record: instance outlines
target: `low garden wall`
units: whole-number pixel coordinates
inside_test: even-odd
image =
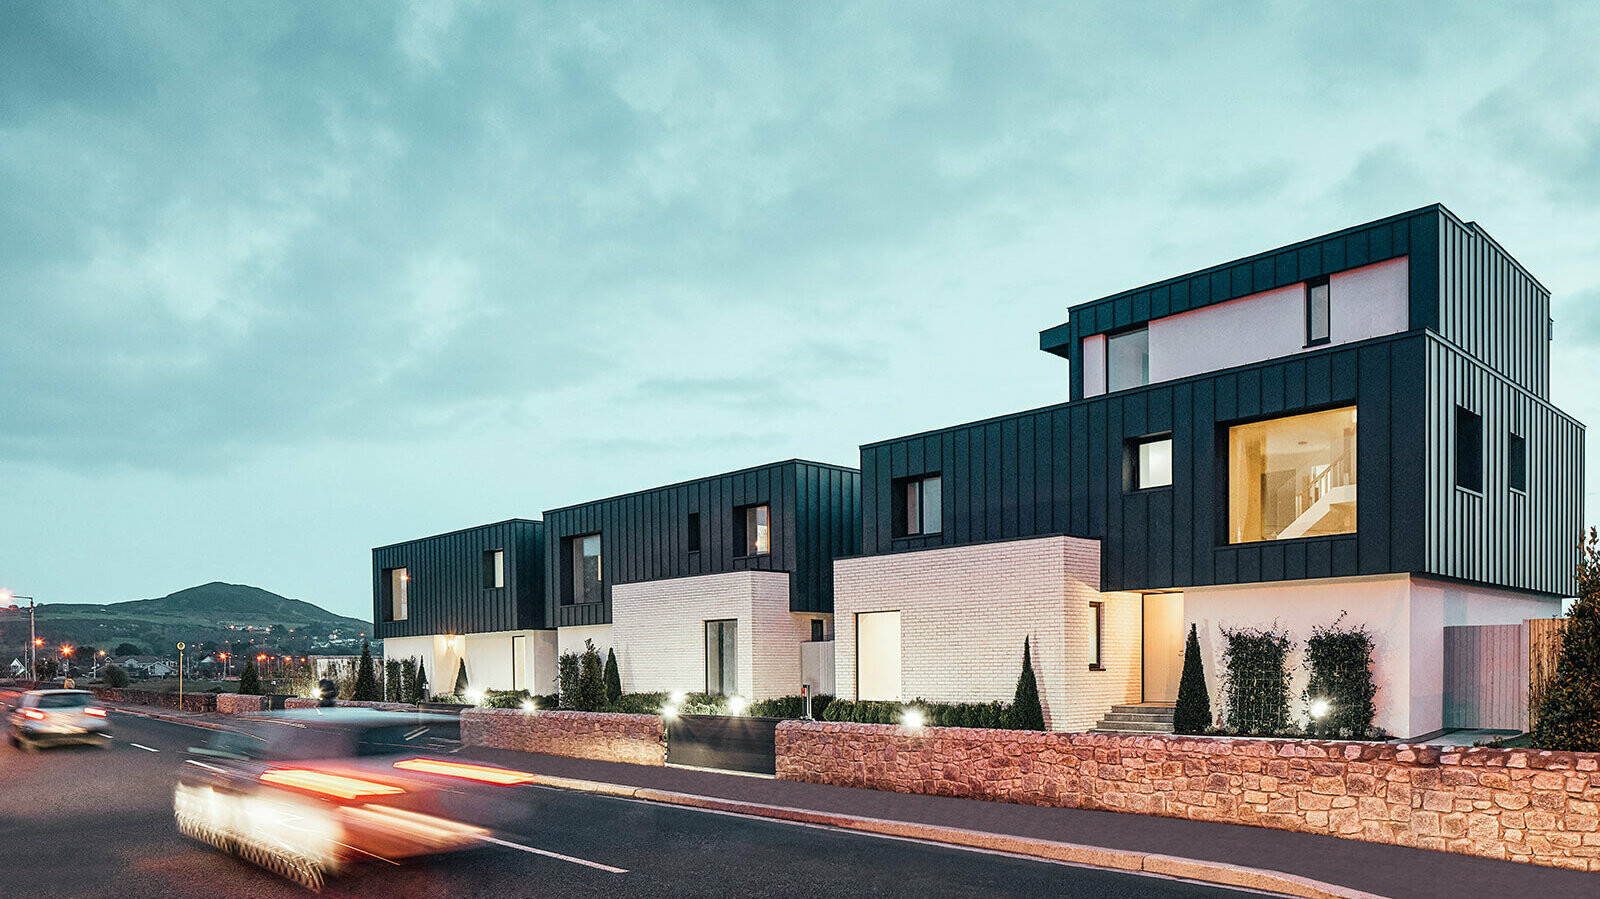
[[[103,701],[172,708],[180,708],[179,695],[175,692],[165,692],[119,688],[95,687],[91,691]],[[188,711],[199,712],[213,712],[217,711],[219,693],[191,693],[187,692],[183,694],[181,708]]]
[[[260,712],[269,708],[270,698],[262,695],[216,694],[216,712],[232,715]]]
[[[1452,750],[1416,745],[1151,736],[1123,736],[942,728],[909,732],[896,726],[784,721],[776,729],[778,779],[1027,804],[1107,810],[1268,827],[1600,872],[1600,754],[1481,748]]]
[[[662,719],[658,715],[551,711],[533,713],[510,709],[468,708],[461,714],[461,740],[466,745],[656,766],[664,765],[666,760],[665,733]]]

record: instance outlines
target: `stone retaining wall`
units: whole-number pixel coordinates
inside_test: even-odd
[[[942,728],[910,732],[888,725],[785,721],[776,728],[778,779],[1026,804],[1107,810],[1261,826],[1600,872],[1600,754],[1486,749],[1443,750],[1429,746],[1154,736],[1123,736]]]
[[[461,714],[461,739],[467,745],[656,766],[665,765],[665,730],[661,717],[654,715],[556,711],[530,712],[508,709],[470,708]]]
[[[216,711],[222,714],[233,715],[260,712],[266,710],[269,705],[269,697],[262,695],[216,694]]]
[[[91,691],[103,701],[172,708],[179,708],[179,698],[177,692],[164,692],[119,688],[95,687]],[[187,692],[183,694],[182,709],[197,712],[216,712],[219,693],[191,693]]]

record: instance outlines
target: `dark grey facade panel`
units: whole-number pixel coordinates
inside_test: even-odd
[[[832,557],[858,553],[860,485],[857,470],[793,460],[544,512],[545,604],[553,627],[610,624],[612,588],[618,584],[745,570],[787,571],[791,576],[791,608],[795,611],[832,612]],[[570,539],[591,533],[601,533],[602,566],[601,603],[563,603],[569,592]],[[738,509],[764,503],[770,508],[770,553],[746,557],[738,541],[743,529]],[[690,513],[698,513],[701,536],[700,551],[689,552],[686,530]]]
[[[1582,429],[1571,419],[1481,365],[1472,369],[1528,405],[1527,454],[1530,482],[1528,519],[1563,534],[1533,532],[1513,562],[1508,549],[1485,546],[1463,500],[1448,508],[1441,493],[1449,458],[1436,431],[1444,420],[1434,398],[1454,390],[1436,357],[1447,345],[1435,335],[1417,331],[1064,404],[862,447],[862,479],[875,499],[864,507],[866,535],[861,549],[866,555],[1060,533],[1101,539],[1103,590],[1149,589],[1406,572],[1429,573],[1549,594],[1571,591],[1571,553],[1578,519],[1581,473],[1571,469],[1581,457]],[[1359,407],[1357,531],[1353,534],[1235,545],[1226,544],[1226,438],[1229,425],[1350,405]],[[936,535],[894,537],[889,486],[893,478],[937,472],[944,478],[943,532]],[[1131,438],[1171,433],[1173,486],[1129,493],[1123,487],[1123,448]],[[1503,447],[1487,465],[1503,472]],[[931,463],[930,446],[953,448]],[[1062,497],[1040,512],[1038,496]],[[1498,512],[1507,528],[1518,523]]]
[[[535,521],[511,520],[374,549],[372,558],[374,633],[381,638],[546,628],[541,553],[542,523]],[[387,622],[385,571],[404,567],[409,575],[406,619]],[[483,552],[504,550],[504,587],[483,587]]]
[[[1584,428],[1532,392],[1442,340],[1433,337],[1428,345],[1427,364],[1432,388],[1426,410],[1429,457],[1435,463],[1428,473],[1426,571],[1449,578],[1502,585],[1538,593],[1573,595],[1578,541],[1582,526]],[[1455,408],[1459,406],[1482,417],[1482,491],[1456,486]],[[1508,435],[1513,432],[1525,440],[1527,491],[1512,490],[1508,477]]]
[[[1443,256],[1438,333],[1500,374],[1542,398],[1548,398],[1550,375],[1550,293],[1477,225],[1443,218],[1440,242]]]

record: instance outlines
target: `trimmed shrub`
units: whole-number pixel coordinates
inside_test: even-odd
[[[559,694],[536,694],[531,697],[535,704],[537,710],[555,710],[559,708]]]
[[[522,708],[523,704],[531,699],[531,694],[526,690],[490,690],[485,692],[484,696],[479,705],[486,708],[517,709]]]
[[[617,713],[636,714],[659,714],[666,703],[669,695],[665,693],[636,693],[634,694],[623,694],[607,704],[606,711]]]
[[[585,640],[585,649],[581,656],[575,704],[575,708],[582,711],[598,711],[606,705],[606,694],[602,664],[598,651],[590,640]]]
[[[114,688],[126,688],[130,682],[130,678],[124,669],[116,665],[106,665],[101,670],[101,678],[107,686]]]
[[[412,688],[412,697],[411,702],[421,702],[428,694],[429,681],[423,660],[417,659],[415,679]]]
[[[1029,639],[1025,636],[1022,666],[1011,710],[1013,729],[1043,731],[1045,727],[1043,712],[1031,659]]]
[[[462,695],[468,690],[470,686],[465,665],[464,658],[458,661],[458,670],[456,675],[452,692],[458,696]]]
[[[799,719],[804,717],[804,699],[798,695],[782,697],[758,701],[751,704],[746,712],[749,716],[791,719]],[[812,715],[815,720],[825,720],[824,715],[827,708],[835,699],[829,695],[812,696]]]
[[[1304,695],[1309,713],[1306,731],[1309,736],[1349,739],[1375,738],[1379,734],[1373,726],[1375,715],[1374,698],[1377,691],[1370,671],[1374,642],[1364,626],[1340,628],[1346,613],[1341,613],[1340,617],[1326,628],[1314,627],[1306,646],[1309,681]],[[1319,701],[1327,703],[1327,713],[1317,718],[1313,711]]]
[[[1183,668],[1174,713],[1174,732],[1178,734],[1202,734],[1213,725],[1209,694],[1205,679],[1203,664],[1197,633],[1197,626],[1191,623],[1191,630],[1186,642]]]
[[[1600,546],[1595,528],[1591,528],[1586,540],[1581,543],[1577,575],[1578,601],[1568,614],[1561,630],[1561,644],[1555,672],[1543,694],[1533,732],[1533,745],[1539,749],[1600,752]]]
[[[614,651],[608,648],[604,671],[605,694],[607,703],[614,703],[619,699],[623,692],[620,678],[620,674]]]
[[[576,708],[581,661],[579,654],[569,651],[560,655],[558,661],[558,684],[559,708],[568,709]]]
[[[1250,628],[1231,629],[1223,628],[1221,632],[1225,640],[1223,685],[1226,702],[1227,730],[1234,733],[1253,735],[1277,735],[1290,733],[1289,686],[1290,676],[1288,657],[1292,643],[1287,634],[1279,631]]]
[[[247,658],[246,666],[240,676],[237,691],[239,695],[264,695],[258,673],[253,658]]]
[[[384,692],[386,702],[403,702],[403,679],[401,661],[394,659],[388,659],[385,663]]]
[[[357,664],[357,673],[352,691],[352,699],[359,701],[380,701],[384,698],[376,677],[373,660],[371,655],[369,642],[364,639],[362,653]]]

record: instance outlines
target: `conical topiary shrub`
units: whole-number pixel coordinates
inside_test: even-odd
[[[240,676],[238,690],[239,695],[262,695],[263,691],[253,658],[247,658],[246,666]]]
[[[1590,752],[1600,751],[1600,548],[1595,529],[1591,528],[1587,539],[1581,547],[1577,576],[1578,602],[1567,615],[1561,631],[1561,644],[1555,672],[1543,695],[1533,731],[1533,745],[1539,749]]]
[[[1191,624],[1191,630],[1186,643],[1183,669],[1174,711],[1174,732],[1180,734],[1201,734],[1212,726],[1212,714],[1208,689],[1206,683],[1196,625]]]
[[[469,688],[469,683],[465,666],[464,659],[458,660],[458,669],[454,684],[453,693],[457,696],[463,695]]]
[[[362,653],[357,664],[357,674],[352,694],[352,698],[357,701],[375,702],[383,699],[376,676],[373,659],[371,655],[369,642],[364,640]]]
[[[402,669],[400,660],[395,659],[388,659],[385,663],[385,674],[383,688],[385,701],[392,702],[400,702],[404,701]]]
[[[608,704],[617,702],[623,693],[622,689],[619,669],[613,649],[608,648],[607,657],[605,665],[604,674],[606,700]]]
[[[1044,717],[1035,674],[1032,665],[1029,639],[1025,637],[1022,669],[1018,682],[1011,711],[1011,725],[1013,729],[1041,731],[1045,729]]]
[[[603,666],[597,649],[590,640],[585,640],[585,649],[580,658],[580,665],[575,706],[579,711],[599,711],[606,701],[606,690],[604,680]]]
[[[428,699],[428,693],[429,681],[423,660],[417,659],[415,676],[412,686],[412,698],[408,701],[415,702],[421,702]]]

